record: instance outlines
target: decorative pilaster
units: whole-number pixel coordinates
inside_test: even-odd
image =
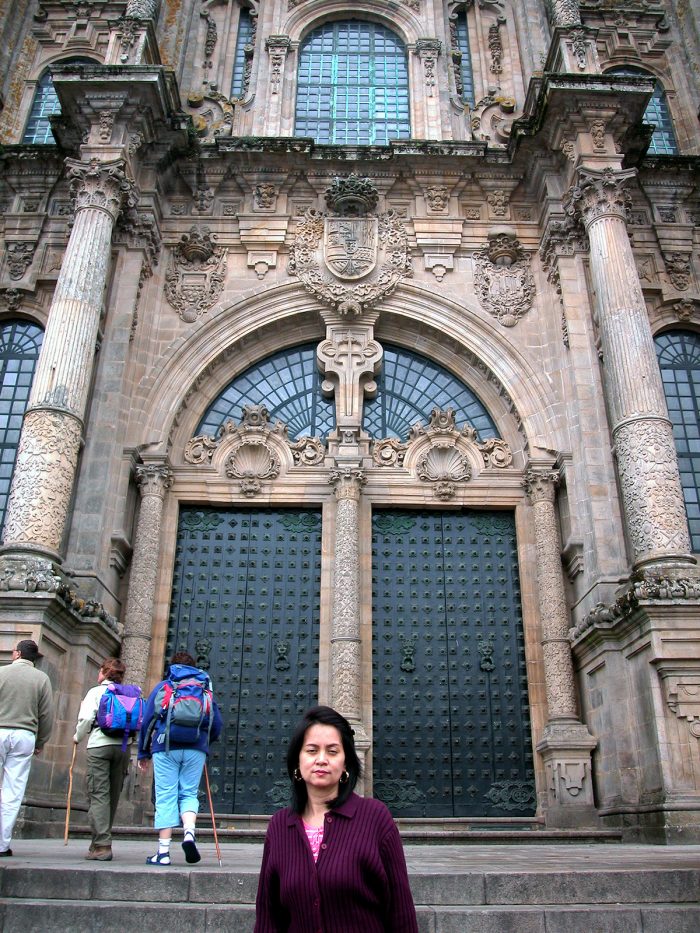
[[[421,38],[416,41],[415,50],[422,64],[424,95],[424,139],[441,139],[439,92],[439,86],[437,76],[437,62],[443,45],[437,38]]]
[[[136,466],[136,479],[141,496],[141,502],[133,552],[122,645],[122,659],[127,666],[129,681],[143,687],[147,675],[160,548],[162,516],[165,495],[172,482],[172,473],[168,466],[160,464],[150,464]]]
[[[112,55],[117,54],[119,64],[144,64],[151,60],[158,60],[154,32],[158,17],[161,4],[161,0],[128,0],[124,17],[117,23],[116,42]],[[155,47],[157,56],[152,55]]]
[[[549,55],[551,70],[566,73],[596,73],[600,71],[593,33],[583,26],[580,13],[579,0],[548,0],[547,5],[549,17],[553,32],[553,45]]]
[[[581,25],[580,9],[578,0],[548,0],[548,10],[551,23],[553,27],[563,27],[570,28]]]
[[[603,172],[586,169],[581,172],[578,186],[568,193],[567,211],[582,218],[589,238],[591,271],[605,368],[606,391],[619,474],[624,511],[636,568],[677,565],[686,569],[696,561],[690,556],[691,548],[675,445],[643,294],[627,232],[624,184],[635,175],[633,171],[617,172],[608,167]]]
[[[119,211],[132,194],[132,187],[125,175],[123,162],[102,163],[97,160],[85,163],[66,160],[75,208],[75,220],[57,284],[20,439],[17,460],[8,506],[4,535],[4,550],[22,549],[42,553],[54,559],[59,558],[76,468],[91,377],[104,291],[108,273],[112,232]]]
[[[362,486],[366,483],[366,476],[358,466],[341,465],[330,471],[329,481],[333,486],[337,502],[335,527],[334,568],[331,633],[331,705],[344,715],[353,725],[358,752],[365,752],[369,745],[362,723],[361,670],[361,648],[359,607],[361,602],[359,564],[359,503]]]
[[[266,40],[265,47],[269,56],[269,95],[267,105],[266,135],[275,136],[280,135],[285,63],[291,44],[290,36],[282,35],[271,35]]]
[[[579,719],[572,657],[568,633],[570,625],[564,588],[560,537],[555,508],[555,493],[559,480],[558,472],[549,470],[528,470],[524,484],[533,509],[537,562],[537,585],[542,631],[542,642],[548,717],[542,739],[537,748],[543,758],[547,778],[548,808],[548,825],[571,825],[585,822],[593,816],[593,793],[591,773],[591,752],[597,743]]]

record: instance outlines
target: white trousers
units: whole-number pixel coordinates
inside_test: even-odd
[[[5,851],[10,847],[12,835],[24,794],[29,775],[35,748],[35,735],[29,730],[0,728],[0,774],[2,782],[0,802],[0,851]]]

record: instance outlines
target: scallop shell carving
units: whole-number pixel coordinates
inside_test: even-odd
[[[470,462],[453,447],[432,447],[419,461],[417,467],[417,476],[422,480],[428,482],[440,482],[468,480],[473,476]]]
[[[241,481],[241,492],[246,496],[253,496],[260,492],[263,480],[276,478],[280,472],[280,463],[279,459],[268,446],[261,442],[254,442],[250,441],[242,445],[232,454],[227,458],[225,471],[227,476]]]

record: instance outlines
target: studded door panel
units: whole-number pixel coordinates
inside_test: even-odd
[[[184,507],[180,511],[167,654],[187,649],[210,674],[224,722],[222,739],[213,745],[208,767],[215,809],[225,813],[270,813],[287,802],[286,747],[293,728],[305,709],[317,702],[318,637],[320,592],[321,512],[289,509],[207,509]]]
[[[373,516],[373,606],[374,792],[399,816],[429,817],[488,816],[526,816],[534,814],[535,797],[514,520],[511,513],[480,511],[447,512],[376,510]]]

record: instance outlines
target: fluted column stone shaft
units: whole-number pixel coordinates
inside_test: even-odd
[[[558,474],[553,471],[531,471],[526,474],[525,485],[534,513],[534,526],[537,555],[537,569],[538,597],[543,633],[542,641],[545,682],[549,721],[578,719],[573,663],[568,633],[570,623],[565,594],[561,558],[560,534],[555,509],[555,491],[558,484]]]
[[[35,550],[59,557],[75,475],[93,367],[99,323],[110,260],[110,244],[114,224],[130,186],[124,174],[122,162],[104,163],[94,160],[90,164],[66,160],[75,204],[75,218],[53,299],[18,448],[17,460],[9,499],[4,535],[4,550],[16,548]]]
[[[136,479],[141,495],[141,502],[134,543],[122,645],[122,659],[127,667],[129,681],[143,687],[147,676],[158,569],[163,508],[165,495],[172,482],[172,473],[167,466],[150,464],[136,467]]]
[[[579,4],[578,0],[548,0],[547,4],[551,25],[554,27],[562,27],[567,28],[581,25],[581,20]]]
[[[571,194],[571,204],[584,221],[590,244],[590,263],[605,370],[606,390],[619,473],[624,512],[634,555],[634,565],[675,562],[692,563],[690,542],[676,449],[645,303],[627,231],[623,184],[635,173],[583,170],[577,187]]]
[[[359,503],[361,486],[367,481],[361,469],[350,467],[340,467],[331,471],[329,482],[333,484],[337,502],[335,533],[335,553],[331,635],[331,701],[333,706],[350,720],[360,722],[362,713],[361,696],[361,668],[359,550]]]

